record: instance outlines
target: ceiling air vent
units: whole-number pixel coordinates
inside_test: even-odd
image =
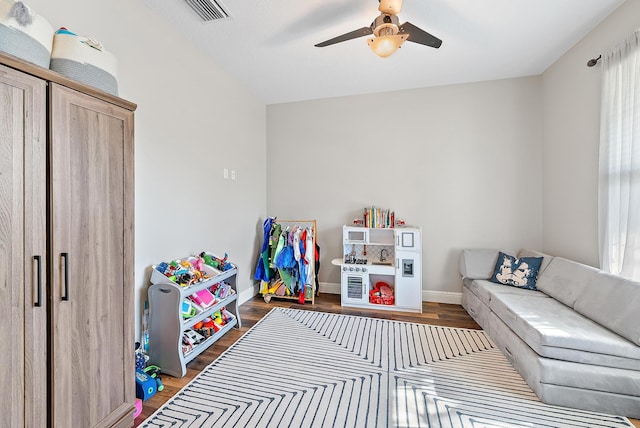
[[[228,18],[230,17],[229,13],[225,9],[219,1],[215,0],[184,0],[199,16],[204,22]]]

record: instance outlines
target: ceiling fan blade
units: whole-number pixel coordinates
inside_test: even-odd
[[[322,42],[315,45],[317,47],[323,47],[338,43],[357,38],[369,35],[373,33],[371,27],[364,27],[350,32]]]
[[[408,22],[403,23],[399,29],[398,34],[409,34],[408,41],[421,44],[435,48],[439,48],[442,44],[442,40],[425,31],[414,25]]]
[[[402,0],[379,0],[380,4],[378,10],[382,13],[392,15],[397,15],[400,13],[402,6]]]

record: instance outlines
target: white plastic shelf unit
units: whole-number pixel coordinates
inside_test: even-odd
[[[177,377],[183,377],[186,373],[186,365],[234,327],[241,328],[241,321],[238,310],[237,277],[237,267],[233,264],[233,268],[218,274],[205,281],[186,287],[182,287],[172,281],[154,268],[148,293],[150,309],[149,320],[149,351],[150,361],[161,368],[162,372]],[[182,348],[182,336],[186,330],[190,329],[195,325],[224,307],[234,316],[219,331],[198,344],[189,352],[184,354]],[[184,320],[181,310],[182,302],[192,294],[221,282],[222,281],[230,285],[234,292],[191,318]]]

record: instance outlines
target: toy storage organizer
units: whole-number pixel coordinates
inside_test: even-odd
[[[267,261],[270,269],[265,269],[268,281],[261,280],[260,292],[267,303],[273,298],[315,303],[315,297],[317,293],[316,263],[317,247],[317,227],[316,220],[282,220],[274,218],[269,236],[269,245],[267,251]],[[311,244],[312,252],[308,263],[303,262],[306,254],[301,254],[300,261],[290,268],[278,268],[276,260],[282,253],[275,253],[280,235],[284,235],[285,249],[293,252],[289,235],[298,230],[304,230],[311,234]],[[300,290],[304,286],[304,300],[296,290]],[[305,278],[301,278],[301,269],[309,273],[304,274]],[[257,263],[264,261],[262,255]],[[310,245],[306,245],[307,251]]]
[[[238,310],[237,291],[237,266],[232,264],[232,268],[221,272],[211,268],[212,275],[209,279],[184,287],[172,281],[153,267],[148,295],[150,307],[149,326],[149,351],[150,361],[161,367],[162,372],[177,377],[183,377],[186,373],[186,364],[193,360],[232,328],[242,326]],[[191,332],[195,325],[211,316],[225,307],[231,317],[218,331],[185,352],[182,339],[185,332]],[[228,284],[233,291],[206,308],[201,307],[188,318],[183,317],[183,303],[192,295],[211,288],[220,283]]]

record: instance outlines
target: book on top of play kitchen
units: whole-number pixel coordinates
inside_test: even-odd
[[[370,207],[366,207],[363,209],[364,227],[373,228],[394,228],[395,222],[395,213],[389,209],[384,210],[380,208],[376,208],[374,205]]]

